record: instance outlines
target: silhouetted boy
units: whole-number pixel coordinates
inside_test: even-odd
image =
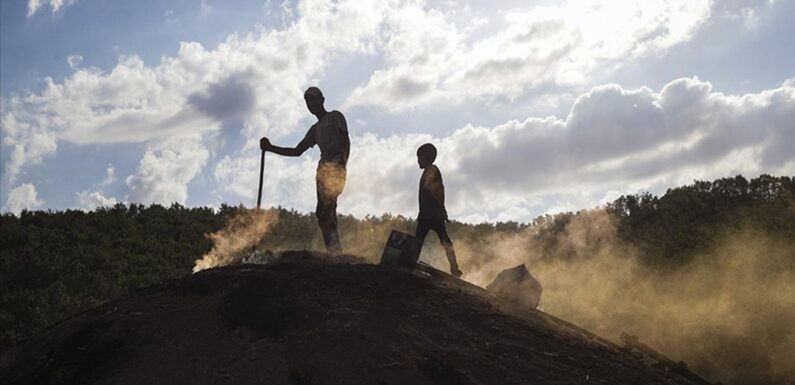
[[[420,251],[429,230],[434,230],[437,234],[440,241],[445,250],[450,266],[451,274],[459,278],[462,274],[458,266],[452,242],[447,232],[445,224],[448,218],[444,202],[445,198],[442,177],[438,168],[433,164],[437,155],[437,150],[432,144],[426,143],[418,148],[417,153],[419,167],[424,170],[420,180],[419,191],[419,204],[420,208],[417,221],[416,237],[420,245]]]

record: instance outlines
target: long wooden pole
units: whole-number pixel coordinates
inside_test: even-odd
[[[262,192],[263,184],[264,164],[265,150],[262,150],[261,153],[260,169],[259,180],[259,185],[257,203],[257,210],[260,210],[261,204]]]

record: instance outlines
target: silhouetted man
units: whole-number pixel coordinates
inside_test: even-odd
[[[307,149],[316,145],[320,148],[321,156],[317,167],[316,176],[317,202],[316,213],[326,248],[330,252],[341,252],[342,248],[340,242],[336,216],[337,199],[344,189],[346,178],[346,167],[350,149],[350,141],[346,121],[342,113],[336,110],[328,112],[324,106],[324,98],[321,91],[316,87],[310,87],[305,92],[304,97],[308,110],[317,117],[318,121],[312,125],[301,142],[293,148],[276,146],[270,143],[266,137],[261,138],[260,143],[261,149],[285,156],[297,157],[303,154]]]

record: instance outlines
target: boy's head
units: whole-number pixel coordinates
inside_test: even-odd
[[[423,169],[428,166],[433,164],[436,158],[437,154],[437,150],[434,145],[430,143],[427,143],[420,146],[417,151],[418,163],[420,168]]]

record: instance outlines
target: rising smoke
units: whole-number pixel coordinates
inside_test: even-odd
[[[227,265],[238,262],[247,254],[253,251],[253,249],[268,232],[278,220],[279,211],[275,209],[260,210],[246,209],[241,209],[228,220],[226,226],[217,232],[207,235],[213,241],[213,248],[200,259],[196,260],[193,272],[195,273],[205,269]]]

